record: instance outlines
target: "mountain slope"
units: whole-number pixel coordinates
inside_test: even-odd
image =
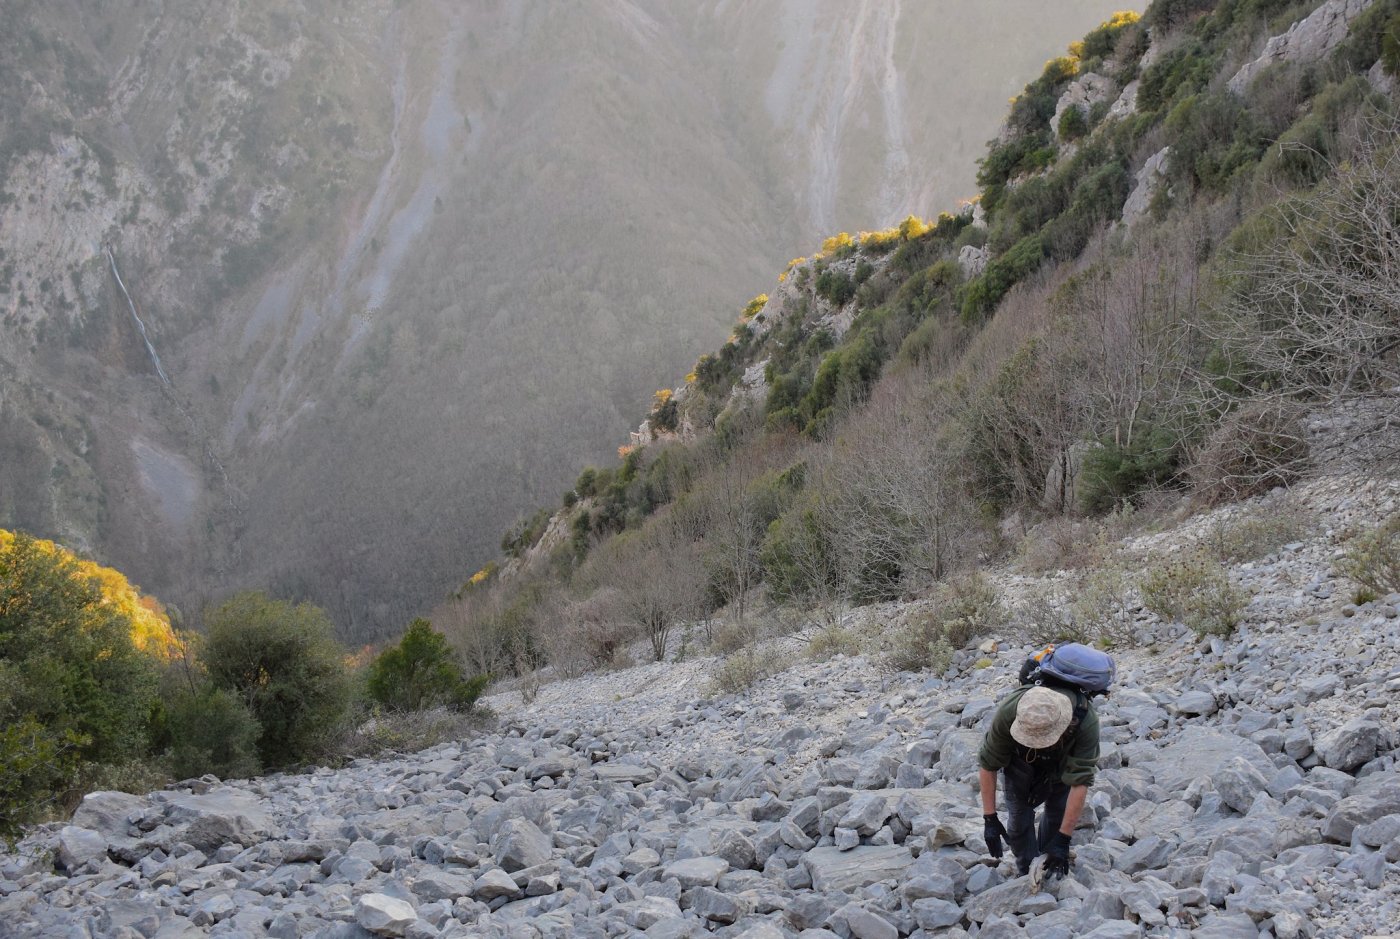
[[[262,585],[327,604],[350,636],[390,630],[442,594],[462,566],[486,556],[513,515],[555,493],[631,421],[636,401],[722,334],[732,309],[794,251],[832,225],[864,226],[969,193],[972,149],[988,136],[1015,75],[1111,9],[1101,2],[958,4],[715,2],[692,7],[599,0],[539,7],[527,4],[243,2],[175,8],[150,0],[122,13],[78,0],[41,4],[9,0],[6,19],[27,25],[7,35],[0,65],[14,94],[3,105],[3,300],[0,519],[99,553],[179,604],[198,607],[232,586]],[[116,285],[108,244],[133,304]]]

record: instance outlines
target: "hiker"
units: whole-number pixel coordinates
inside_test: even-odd
[[[1043,875],[1063,877],[1069,872],[1071,839],[1093,782],[1099,754],[1099,722],[1090,697],[1106,692],[1114,673],[1113,659],[1104,653],[1077,643],[1058,648],[1050,647],[1021,668],[1021,686],[1000,703],[978,753],[985,840],[991,857],[1003,857],[1003,839],[1010,845],[1021,875],[1030,874],[1032,861],[1043,853],[1046,857]],[[1008,822],[1004,827],[996,813],[997,772],[1002,771]],[[1038,832],[1034,824],[1035,809],[1045,805]]]

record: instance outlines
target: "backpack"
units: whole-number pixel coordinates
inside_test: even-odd
[[[1020,681],[1022,685],[1035,684],[1064,687],[1077,691],[1091,698],[1098,695],[1107,695],[1116,673],[1116,667],[1112,657],[1103,652],[1078,643],[1070,643],[1057,648],[1052,645],[1028,658],[1021,668]]]

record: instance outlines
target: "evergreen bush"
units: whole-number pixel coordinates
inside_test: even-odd
[[[368,668],[367,689],[371,698],[385,707],[396,710],[419,711],[435,707],[469,711],[488,683],[486,675],[467,678],[444,636],[433,629],[427,620],[419,618],[412,622],[399,643],[383,651]]]
[[[205,639],[200,648],[200,659],[215,687],[233,694],[245,705],[261,727],[257,747],[260,760],[267,768],[290,766],[322,754],[332,732],[337,730],[349,703],[350,683],[343,652],[333,638],[331,622],[323,611],[309,603],[294,605],[251,592],[235,596],[208,613]]]
[[[1080,502],[1083,509],[1092,512],[1105,512],[1141,493],[1168,484],[1180,471],[1180,449],[1172,435],[1162,429],[1151,429],[1138,432],[1126,445],[1108,441],[1088,451],[1085,455],[1079,481]]]
[[[209,685],[177,695],[166,707],[165,728],[170,740],[168,763],[171,772],[178,780],[212,773],[224,779],[254,776],[260,769],[257,748],[261,727],[245,704],[232,692]]]

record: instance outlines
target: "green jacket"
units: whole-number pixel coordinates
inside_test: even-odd
[[[1057,769],[1059,779],[1068,786],[1092,785],[1099,756],[1099,720],[1091,702],[1080,724],[1059,743],[1049,758],[1058,762]],[[979,763],[982,768],[991,771],[1001,770],[1014,759],[1024,759],[1029,751],[1011,738],[1010,730],[1020,698],[1031,686],[1018,689],[1006,697],[999,705],[990,728],[984,736],[979,753]],[[1075,703],[1072,692],[1054,688],[1068,697]]]

